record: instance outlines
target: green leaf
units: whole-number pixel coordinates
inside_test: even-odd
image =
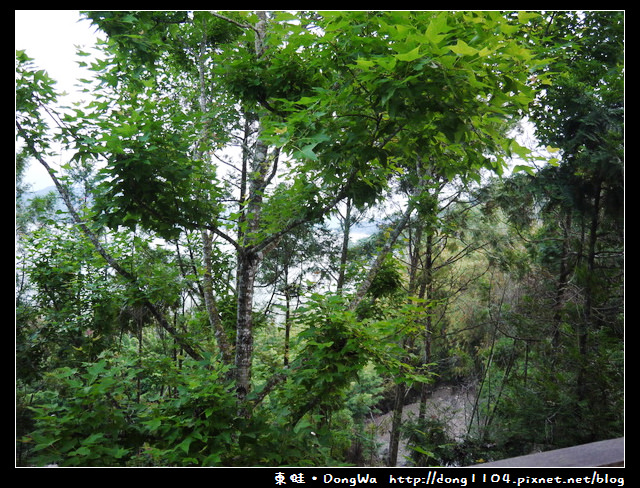
[[[92,376],[96,377],[107,371],[106,365],[104,360],[103,360],[96,363],[94,363],[87,368],[87,372]]]
[[[113,448],[108,448],[104,450],[109,453],[113,458],[119,459],[123,457],[128,454],[129,450],[121,447],[117,447]]]
[[[480,57],[485,57],[489,55],[494,52],[494,50],[487,47],[486,47],[477,52]]]
[[[91,454],[91,450],[87,447],[83,446],[79,448],[74,452],[70,453],[72,456],[77,455],[84,456],[88,456]]]
[[[182,441],[177,447],[178,448],[182,450],[185,454],[188,454],[189,449],[190,445],[193,441],[193,437],[188,437]]]
[[[455,53],[461,56],[472,56],[478,53],[478,50],[470,46],[462,40],[458,40],[456,44],[457,45],[449,46],[449,49]]]
[[[31,58],[27,55],[25,50],[16,50],[16,57],[20,62],[25,63],[33,60],[33,58]]]
[[[531,153],[530,149],[527,148],[521,145],[516,141],[512,140],[509,145],[509,148],[510,152],[514,153],[523,159],[529,159]]]
[[[309,105],[318,102],[318,97],[303,96],[296,101],[296,104]],[[284,131],[288,130],[285,126]]]
[[[379,65],[383,68],[388,71],[392,71],[395,68],[397,61],[396,57],[386,57],[382,58],[379,58],[377,61]]]
[[[297,432],[303,431],[308,429],[312,426],[311,422],[307,419],[301,419],[294,428],[294,432],[299,433]]]
[[[374,66],[376,64],[373,60],[361,58],[356,59],[356,65],[361,68],[368,69]]]
[[[333,341],[322,343],[321,343],[314,341],[309,341],[308,344],[311,345],[317,346],[319,348],[325,348],[330,347],[332,346],[334,342]]]
[[[57,438],[48,439],[44,442],[39,443],[34,446],[33,449],[35,451],[39,451],[44,449],[48,449],[61,439],[61,437],[55,437]]]
[[[154,431],[158,429],[161,425],[163,421],[159,418],[155,418],[148,421],[143,422],[143,426],[144,424],[150,431]]]
[[[430,451],[426,451],[426,450],[418,446],[409,446],[409,448],[419,453],[432,458],[435,458],[435,454],[434,453]]]
[[[512,171],[514,173],[522,172],[523,171],[527,173],[532,176],[536,175],[535,174],[535,170],[532,167],[524,165],[515,165]]]
[[[540,14],[536,12],[532,12],[520,11],[518,13],[518,20],[521,24],[525,24],[530,21],[530,20],[535,18],[540,17]]]
[[[424,55],[420,53],[420,46],[417,47],[408,52],[395,55],[395,58],[401,61],[410,62],[420,58]]]
[[[104,433],[94,433],[89,436],[85,439],[80,442],[84,446],[95,444],[97,440],[99,440],[103,438],[104,437]]]
[[[425,37],[427,41],[432,43],[436,45],[446,38],[446,35],[442,33],[449,31],[447,30],[451,30],[447,24],[447,20],[446,16],[439,15],[430,22],[425,33]]]
[[[299,150],[297,154],[299,158],[300,157],[314,161],[318,159],[318,157],[313,150],[317,144],[316,143],[312,143],[306,145]]]

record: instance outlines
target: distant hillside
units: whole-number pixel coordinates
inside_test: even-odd
[[[56,199],[56,204],[54,208],[55,211],[60,210],[67,210],[64,203],[58,194],[55,186],[51,185],[41,189],[33,191],[27,191],[23,192],[22,197],[25,205],[28,205],[30,201],[36,198],[45,196],[52,192],[55,193]]]
[[[24,194],[26,200],[29,200],[33,198],[40,197],[44,196],[53,191],[54,193],[56,190],[56,186],[52,185],[41,189],[33,191],[25,191]]]

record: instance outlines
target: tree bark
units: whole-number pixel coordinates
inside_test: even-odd
[[[268,175],[269,162],[267,146],[260,139],[260,115],[246,113],[242,168],[240,176],[240,196],[239,203],[240,217],[238,221],[238,235],[236,245],[237,261],[236,290],[237,294],[236,311],[235,368],[235,385],[240,417],[250,416],[246,402],[247,396],[251,390],[253,343],[253,308],[255,279],[261,256],[267,252],[264,248],[267,244],[260,242],[259,233],[264,190],[275,173],[275,159],[272,174]],[[218,17],[233,23],[242,28],[253,30],[255,34],[254,49],[256,60],[261,58],[266,49],[265,40],[267,25],[267,12],[256,12],[259,19],[256,25],[240,24],[222,15],[213,13]],[[252,150],[248,147],[252,128],[256,131],[254,135],[256,141]]]
[[[341,252],[339,273],[337,285],[337,293],[342,296],[342,290],[344,286],[349,244],[351,223],[351,214],[352,202],[351,198],[346,198],[346,209],[343,227],[343,239]]]
[[[426,242],[425,268],[423,271],[423,276],[419,294],[419,298],[426,298],[428,303],[433,297],[433,229],[429,227]],[[426,369],[431,360],[431,346],[433,323],[433,318],[431,313],[427,314],[425,326],[423,332],[424,346],[423,369]],[[419,419],[424,420],[426,416],[427,402],[429,390],[429,385],[426,383],[422,383],[419,412]]]
[[[577,381],[577,387],[578,399],[581,401],[588,398],[587,386],[588,380],[588,367],[587,363],[588,349],[588,338],[590,330],[594,327],[594,300],[596,281],[594,273],[596,272],[596,258],[598,234],[598,229],[600,225],[600,220],[599,215],[600,211],[602,188],[602,180],[598,179],[594,185],[593,207],[592,212],[589,231],[589,239],[587,245],[587,272],[584,295],[584,318],[582,323],[578,327],[578,344],[580,356],[580,363]]]
[[[253,343],[253,308],[254,284],[258,261],[253,253],[243,249],[238,255],[237,300],[237,314],[235,354],[236,393],[238,401],[242,405],[251,389],[251,378]],[[249,413],[243,410],[243,416]]]
[[[560,344],[560,329],[562,318],[562,311],[565,291],[568,284],[569,270],[569,266],[568,262],[570,247],[569,242],[572,223],[572,209],[567,209],[563,228],[562,249],[560,259],[560,267],[558,275],[558,280],[556,286],[556,290],[552,328],[552,346],[556,351]],[[555,361],[555,354],[552,361]]]
[[[396,387],[392,420],[392,425],[390,433],[389,448],[387,463],[388,466],[392,467],[397,466],[400,437],[400,428],[402,423],[402,419],[406,387],[404,383],[399,383]]]
[[[206,231],[202,231],[204,271],[203,280],[203,295],[209,321],[214,333],[224,364],[229,365],[233,364],[233,359],[232,348],[229,342],[218,311],[213,290],[212,265],[212,239],[210,234]]]
[[[233,364],[232,359],[232,348],[228,341],[216,304],[213,290],[212,255],[212,238],[207,230],[202,230],[201,233],[204,268],[203,283],[203,297],[209,321],[214,333],[224,363],[227,365]],[[205,48],[206,44],[205,26],[203,24],[203,37],[200,43],[200,48],[198,58],[199,100],[199,106],[200,110],[204,115],[207,111],[207,106],[210,102],[207,98],[207,92],[204,59],[206,54]],[[210,132],[206,120],[203,120],[203,128],[200,137],[205,142],[210,138]],[[200,152],[197,157],[204,158],[204,154]]]

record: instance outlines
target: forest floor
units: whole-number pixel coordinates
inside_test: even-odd
[[[427,416],[438,420],[445,426],[448,436],[455,439],[460,439],[465,436],[471,417],[475,395],[475,387],[471,385],[462,386],[439,386],[429,396],[427,402]],[[389,412],[375,417],[370,424],[375,424],[377,442],[380,447],[378,451],[382,460],[388,452],[390,432],[393,412]],[[403,406],[403,423],[417,419],[420,404],[417,402]],[[407,439],[401,438],[398,454],[397,466],[405,466],[412,451],[407,447]]]

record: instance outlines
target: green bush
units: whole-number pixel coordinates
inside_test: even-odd
[[[120,354],[102,354],[97,362],[84,364],[77,368],[60,368],[47,375],[41,391],[33,395],[28,406],[23,398],[20,410],[25,434],[19,440],[24,465],[43,466],[47,465],[95,467],[128,466],[268,466],[281,465],[314,466],[336,464],[331,458],[332,445],[335,441],[327,430],[304,418],[293,428],[287,424],[287,415],[281,415],[286,406],[271,404],[252,413],[250,418],[237,417],[236,397],[227,380],[228,368],[222,367],[214,360],[195,361],[183,359],[178,364],[168,359],[149,357],[142,362],[124,352]]]
[[[45,380],[46,391],[38,392],[38,397],[29,408],[33,412],[32,419],[34,430],[22,438],[21,442],[29,446],[29,464],[41,466],[51,464],[63,466],[116,466],[124,464],[135,446],[132,442],[137,429],[135,422],[131,422],[137,408],[132,401],[132,386],[138,371],[135,365],[125,362],[115,362],[102,358],[97,363],[86,364],[81,368],[63,367],[48,373]]]
[[[447,435],[445,423],[434,417],[420,419],[406,424],[404,433],[408,440],[408,447],[412,450],[411,459],[415,466],[446,466],[455,464],[455,450],[456,442]]]

